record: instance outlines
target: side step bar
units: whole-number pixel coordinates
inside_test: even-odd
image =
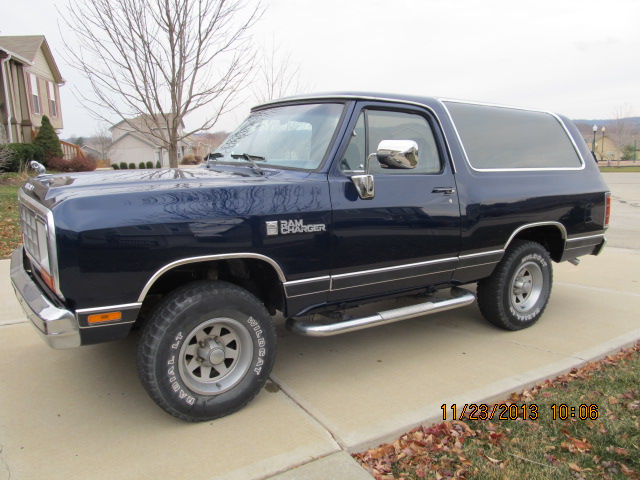
[[[341,321],[329,324],[319,324],[288,318],[285,326],[293,332],[300,335],[316,337],[323,337],[346,333],[395,322],[420,316],[444,311],[468,305],[474,302],[475,296],[472,292],[458,287],[452,287],[451,292],[453,298],[432,301],[381,312],[369,316]]]

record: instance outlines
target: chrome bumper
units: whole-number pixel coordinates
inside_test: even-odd
[[[24,270],[22,248],[18,248],[12,253],[10,272],[12,284],[17,297],[27,317],[40,334],[43,340],[51,347],[55,349],[77,348],[81,344],[78,323],[74,314],[70,311],[54,306]]]
[[[596,256],[598,255],[602,252],[607,243],[607,238],[605,237],[602,242],[598,245],[596,247],[591,254]]]

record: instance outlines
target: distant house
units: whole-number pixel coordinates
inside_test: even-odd
[[[63,123],[59,89],[65,82],[61,75],[45,37],[41,35],[33,36],[0,36],[0,120],[6,129],[8,141],[16,143],[31,143],[35,134],[35,129],[41,125],[42,116],[47,115],[55,129],[63,129]]]
[[[141,162],[145,163],[150,161],[155,165],[158,161],[162,167],[169,167],[168,151],[161,146],[162,141],[158,138],[164,134],[168,138],[168,130],[163,119],[156,122],[163,127],[159,129],[150,115],[141,115],[135,118],[123,120],[111,127],[112,142],[109,154],[112,164],[119,164],[120,162],[133,163],[137,166]],[[191,153],[191,144],[186,141],[180,141],[178,148],[178,163],[186,155]],[[179,136],[184,134],[184,125],[181,121],[178,131]]]

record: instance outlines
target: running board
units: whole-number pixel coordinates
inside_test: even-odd
[[[458,287],[452,287],[451,292],[453,298],[432,301],[381,312],[365,317],[350,319],[329,324],[319,324],[288,318],[285,326],[293,332],[300,335],[316,337],[323,337],[346,333],[430,314],[465,306],[474,302],[475,298],[474,293]]]

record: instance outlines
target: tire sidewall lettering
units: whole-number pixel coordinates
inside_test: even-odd
[[[189,405],[193,405],[196,400],[182,385],[178,380],[179,374],[176,373],[176,355],[174,354],[168,358],[166,365],[166,377],[170,390],[181,400]],[[179,346],[183,337],[182,333],[180,331],[174,339]],[[171,345],[171,350],[177,349],[174,342]]]
[[[186,338],[184,331],[179,331],[171,337],[168,350],[169,355],[166,361],[164,378],[170,394],[175,398],[191,406],[195,404],[197,399],[189,388],[185,386],[180,377],[178,370],[178,352]],[[247,374],[252,371],[254,376],[261,376],[265,362],[264,357],[267,356],[268,343],[263,333],[262,327],[252,316],[248,316],[245,321],[240,323],[245,324],[247,329],[252,335],[254,351],[252,363],[247,371]],[[212,395],[208,398],[214,397],[219,395]],[[237,318],[238,314],[232,315]]]
[[[531,261],[539,263],[542,266],[546,268],[548,265],[547,261],[540,255],[536,253],[532,253],[525,256],[521,259],[520,264],[522,264]],[[544,273],[544,268],[543,271]]]
[[[254,318],[250,316],[246,322],[249,326],[249,330],[255,335],[258,354],[255,358],[255,362],[252,367],[254,375],[258,376],[261,374],[264,363],[263,357],[267,356],[266,355],[267,342],[263,335],[262,329],[258,323]]]

